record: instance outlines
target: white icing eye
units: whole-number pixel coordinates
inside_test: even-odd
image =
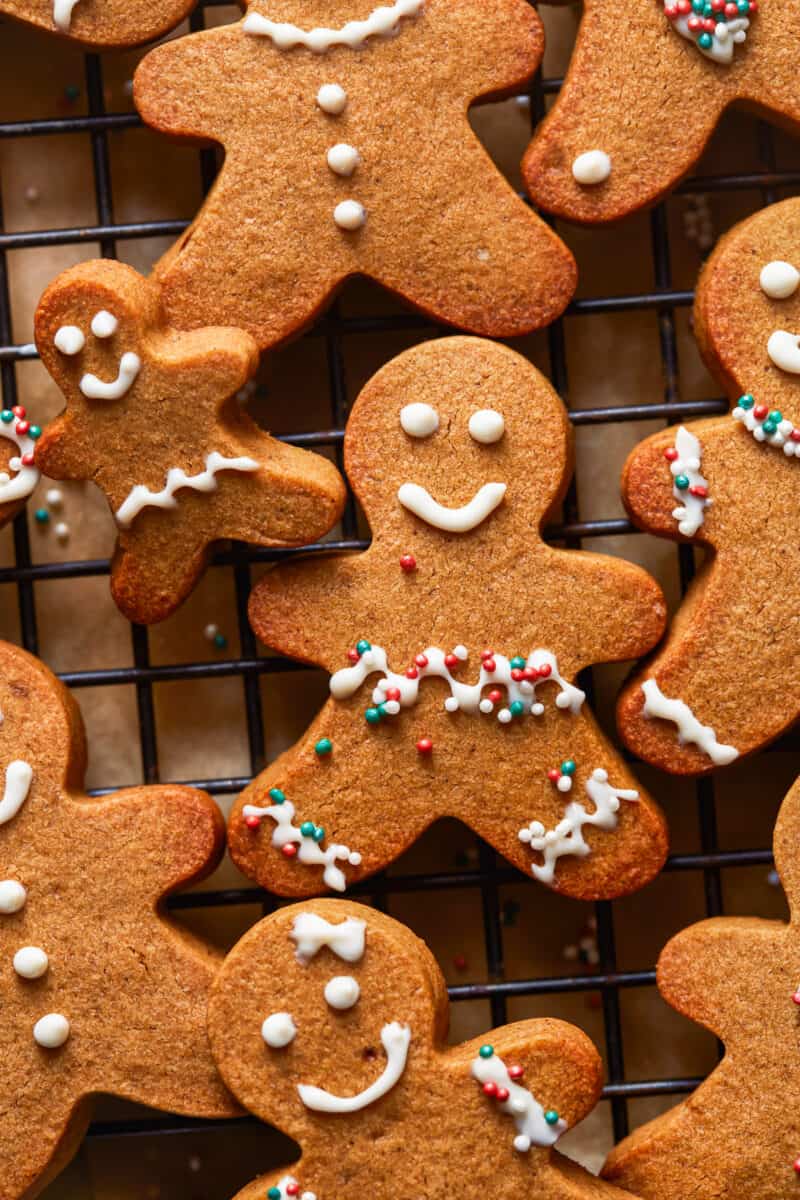
[[[494,410],[486,409],[473,413],[469,421],[469,434],[475,441],[485,445],[496,443],[504,435],[505,425],[503,416]]]
[[[325,999],[329,1006],[337,1010],[342,1011],[352,1008],[357,1002],[360,996],[360,986],[355,978],[351,976],[337,976],[329,980],[324,989]]]
[[[117,332],[118,326],[118,321],[112,314],[105,310],[100,310],[93,318],[91,324],[91,330],[94,336],[99,339],[106,339],[111,337]]]
[[[297,1029],[292,1017],[288,1012],[276,1012],[267,1017],[264,1021],[261,1029],[262,1037],[265,1043],[272,1048],[281,1049],[289,1045],[294,1039],[297,1033]]]
[[[67,356],[73,356],[81,352],[85,345],[85,337],[81,329],[73,325],[68,325],[60,327],[54,336],[54,344],[61,353]]]
[[[401,426],[408,435],[417,438],[427,438],[439,429],[439,415],[433,407],[424,403],[413,403],[406,406],[401,410],[400,417]]]
[[[781,369],[792,374],[800,374],[800,338],[795,334],[785,331],[778,330],[773,333],[769,339],[767,348],[769,356],[773,363]]]
[[[788,262],[776,260],[765,265],[760,274],[760,287],[768,297],[775,299],[786,299],[793,295],[800,284],[800,272]]]

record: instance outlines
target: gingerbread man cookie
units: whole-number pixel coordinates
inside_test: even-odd
[[[660,200],[698,162],[724,110],[733,103],[756,109],[785,126],[800,128],[800,91],[797,86],[791,32],[798,13],[793,0],[599,0],[585,0],[582,21],[565,83],[554,107],[538,129],[522,166],[530,196],[547,210],[578,222],[597,223],[618,219]]]
[[[601,1095],[601,1064],[594,1046],[582,1032],[557,1020],[527,1020],[491,1032],[483,1039],[453,1047],[444,1046],[449,1010],[444,979],[426,946],[399,922],[371,909],[345,901],[323,901],[280,909],[250,930],[229,955],[214,988],[209,1009],[210,1041],[220,1069],[235,1096],[259,1118],[281,1129],[301,1145],[302,1157],[296,1164],[254,1181],[239,1192],[236,1200],[361,1200],[432,1200],[445,1194],[480,1200],[487,1195],[548,1200],[625,1200],[626,1194],[593,1177],[552,1149],[560,1136],[590,1112]]]
[[[501,177],[468,124],[467,109],[474,100],[513,91],[530,79],[543,54],[541,22],[525,0],[399,0],[364,12],[374,0],[256,0],[243,21],[159,46],[142,61],[135,76],[135,102],[152,127],[177,137],[218,142],[226,149],[221,175],[191,228],[156,267],[170,321],[181,329],[220,322],[248,329],[263,348],[294,335],[317,315],[348,276],[368,275],[438,320],[491,336],[515,336],[549,323],[563,311],[575,288],[576,268],[569,251]]]
[[[800,497],[800,415],[800,275],[792,262],[800,263],[800,200],[790,200],[765,210],[735,228],[718,246],[700,278],[694,322],[705,359],[735,401],[732,415],[662,432],[642,443],[629,458],[624,471],[622,495],[633,520],[643,528],[664,537],[693,539],[712,550],[680,609],[665,643],[629,682],[620,698],[618,720],[621,736],[636,754],[670,772],[696,775],[723,766],[771,741],[792,725],[800,712],[800,658],[793,618],[795,581],[800,571],[800,556],[790,533]]]
[[[668,943],[658,960],[657,981],[661,994],[678,1012],[711,1030],[725,1043],[725,1057],[688,1100],[640,1128],[613,1150],[603,1174],[647,1200],[790,1200],[797,1192],[800,1169],[800,1135],[796,1116],[800,1095],[800,1076],[796,1067],[800,1021],[800,874],[797,849],[800,832],[800,784],[795,784],[783,803],[775,830],[774,857],[791,908],[790,922],[750,918],[717,918],[703,921],[681,932]]]
[[[31,1198],[63,1167],[75,1151],[89,1120],[92,1094],[103,1092],[182,1114],[206,1117],[232,1115],[236,1110],[216,1072],[207,1042],[205,1022],[209,987],[219,964],[214,952],[165,920],[158,909],[166,894],[211,872],[223,852],[223,825],[218,809],[206,794],[180,786],[139,787],[92,801],[81,791],[86,752],[80,712],[67,691],[43,664],[15,646],[0,642],[0,760],[4,780],[0,812],[0,1072],[4,1110],[0,1133],[0,1200]]]
[[[120,48],[138,45],[154,40],[173,28],[190,13],[197,0],[0,0],[0,13],[56,34],[99,48]]]
[[[165,326],[157,287],[123,264],[102,259],[62,273],[42,297],[36,318],[36,339],[42,359],[67,399],[66,413],[49,425],[37,446],[36,461],[45,473],[57,479],[92,479],[105,493],[119,530],[110,583],[118,607],[133,621],[157,622],[175,610],[195,586],[216,540],[230,537],[265,546],[289,546],[310,542],[326,533],[339,518],[346,494],[337,469],[324,458],[268,437],[243,411],[235,395],[258,365],[255,342],[241,330],[215,328],[180,334]]]
[[[610,557],[549,548],[539,532],[565,492],[572,461],[570,426],[562,403],[544,378],[522,357],[503,346],[464,337],[428,342],[396,358],[370,381],[353,408],[344,443],[348,474],[374,533],[367,553],[299,562],[271,571],[251,594],[251,622],[267,645],[331,671],[330,698],[305,738],[259,776],[234,805],[229,826],[230,853],[243,871],[277,894],[299,896],[337,888],[387,866],[438,817],[457,816],[520,868],[561,892],[582,898],[619,895],[641,886],[659,870],[667,848],[663,818],[596,726],[574,677],[587,664],[635,657],[660,638],[666,610],[659,587],[639,568]]]

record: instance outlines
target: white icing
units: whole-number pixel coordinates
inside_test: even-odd
[[[286,1012],[276,1012],[267,1017],[262,1024],[261,1031],[264,1042],[272,1048],[281,1049],[289,1045],[297,1035],[297,1028],[291,1015]]]
[[[573,160],[572,171],[574,179],[583,186],[593,186],[606,181],[610,177],[612,166],[611,158],[603,150],[595,149],[581,154]]]
[[[674,723],[678,729],[678,741],[680,746],[691,742],[711,758],[716,765],[728,765],[739,756],[739,752],[735,747],[718,743],[714,728],[702,724],[686,703],[678,699],[671,699],[664,696],[655,679],[650,678],[641,686],[646,700],[643,708],[644,716],[652,718],[660,718]]]
[[[351,976],[337,976],[330,979],[327,983],[324,990],[325,999],[328,1005],[335,1010],[342,1011],[348,1010],[356,1004],[360,996],[360,986],[357,980]]]
[[[91,330],[94,336],[99,339],[106,339],[111,337],[117,332],[118,326],[118,322],[117,318],[106,310],[101,310],[94,315],[91,324]]]
[[[429,404],[417,402],[404,406],[400,412],[400,424],[405,433],[412,437],[423,439],[430,436],[439,429],[440,421],[437,411]]]
[[[56,537],[61,541],[66,541],[69,537],[69,526],[64,522],[59,522],[54,527],[53,531]]]
[[[53,21],[57,28],[65,32],[69,30],[71,23],[73,11],[79,0],[53,0]]]
[[[787,262],[780,260],[774,260],[764,266],[760,274],[760,287],[767,296],[773,299],[786,299],[792,296],[800,285],[800,274],[794,266]]]
[[[545,1110],[529,1090],[512,1079],[504,1062],[496,1053],[488,1058],[476,1057],[471,1064],[471,1075],[482,1084],[491,1082],[508,1090],[508,1099],[497,1103],[500,1110],[513,1118],[517,1133],[513,1145],[519,1153],[527,1153],[533,1145],[544,1147],[552,1147],[567,1129],[567,1123],[561,1118],[551,1126],[545,1119]]]
[[[9,915],[19,912],[25,905],[27,898],[27,892],[24,886],[15,880],[8,879],[0,881],[0,914]]]
[[[79,327],[71,325],[59,327],[54,337],[54,343],[59,352],[67,356],[75,356],[83,350],[85,345],[85,336]]]
[[[300,1084],[297,1090],[303,1104],[314,1111],[329,1113],[350,1113],[362,1110],[386,1094],[397,1084],[405,1069],[411,1036],[410,1026],[392,1022],[383,1027],[380,1037],[387,1054],[387,1065],[380,1077],[366,1089],[352,1097],[341,1097],[318,1087]]]
[[[15,954],[13,960],[13,966],[16,973],[22,978],[29,980],[34,980],[40,978],[47,972],[49,965],[49,959],[44,950],[34,946],[27,946],[19,949]]]
[[[774,447],[782,448],[786,457],[800,457],[800,444],[791,437],[794,427],[791,421],[784,419],[778,423],[774,433],[768,435],[763,427],[763,420],[755,416],[754,408],[744,409],[737,405],[733,410],[731,414],[734,420],[741,422],[757,442],[764,443]]]
[[[57,1013],[51,1013],[42,1017],[34,1026],[33,1035],[34,1039],[39,1046],[48,1049],[57,1049],[64,1045],[70,1036],[70,1024],[66,1017]]]
[[[296,944],[296,958],[302,963],[307,964],[324,946],[330,949],[342,960],[351,963],[360,961],[365,951],[366,923],[363,919],[348,917],[342,922],[333,924],[313,912],[303,912],[295,919],[290,937]]]
[[[698,43],[696,33],[689,28],[688,22],[690,14],[680,16],[671,22],[678,33],[694,43],[699,51],[706,57],[721,65],[729,65],[733,59],[735,45],[741,44],[745,42],[750,23],[745,17],[718,23],[712,36],[712,45],[706,49]]]
[[[359,866],[362,860],[360,853],[352,851],[345,845],[331,844],[323,851],[318,843],[310,837],[306,837],[291,823],[295,813],[294,805],[286,799],[283,804],[264,807],[245,805],[242,810],[244,819],[251,816],[260,817],[268,816],[277,823],[272,835],[272,845],[278,848],[291,843],[298,844],[297,861],[306,865],[320,865],[324,867],[323,878],[326,885],[333,890],[343,892],[346,888],[346,879],[341,869],[335,865],[337,861],[345,861],[354,866]]]
[[[352,49],[360,49],[370,37],[388,38],[396,33],[403,18],[416,16],[423,7],[424,0],[396,0],[393,4],[376,8],[366,20],[354,20],[337,29],[321,27],[306,31],[294,24],[273,21],[256,12],[249,12],[243,24],[244,31],[250,35],[268,37],[279,50],[302,46],[316,53],[324,53],[334,46],[346,46]]]
[[[680,503],[673,511],[673,518],[679,522],[679,530],[682,535],[692,538],[704,522],[705,509],[712,503],[709,498],[691,494],[691,488],[697,487],[708,488],[708,482],[701,473],[702,451],[700,440],[682,425],[676,433],[675,446],[678,456],[670,465],[671,472],[674,478],[684,474],[689,480],[690,488],[683,490],[673,485],[673,495]]]
[[[317,103],[321,110],[331,115],[341,115],[347,105],[347,93],[339,84],[327,84],[320,87],[317,96]]]
[[[347,231],[355,231],[366,225],[367,213],[363,205],[356,201],[349,199],[339,203],[334,210],[334,222],[341,228]]]
[[[398,492],[398,501],[407,509],[428,524],[445,532],[462,533],[471,531],[480,525],[501,503],[507,490],[507,484],[493,482],[483,485],[468,503],[458,508],[448,508],[438,503],[425,488],[413,483],[403,483]]]
[[[477,442],[484,445],[494,444],[501,439],[505,430],[505,423],[502,414],[494,410],[486,409],[477,411],[471,415],[468,425],[470,436]]]
[[[40,478],[40,472],[34,465],[24,464],[22,460],[25,456],[33,456],[36,442],[26,434],[17,433],[18,420],[16,416],[12,422],[6,423],[0,421],[0,437],[12,442],[18,447],[20,454],[10,458],[9,466],[15,473],[12,477],[4,472],[0,484],[0,503],[26,498],[32,493]]]
[[[335,174],[345,177],[350,177],[359,165],[361,160],[358,150],[354,147],[345,143],[338,143],[330,148],[327,153],[327,162],[330,168]]]
[[[553,830],[546,831],[542,823],[536,820],[519,832],[519,840],[544,856],[544,864],[531,864],[532,874],[541,882],[548,884],[553,882],[557,860],[566,855],[585,857],[591,853],[591,848],[584,838],[583,829],[587,825],[606,830],[616,829],[621,799],[635,803],[639,798],[638,791],[614,789],[608,782],[607,771],[597,768],[585,784],[587,795],[594,805],[594,811],[590,813],[580,802],[573,801],[568,804],[563,818]]]
[[[447,680],[451,694],[444,704],[448,712],[462,711],[470,714],[494,712],[494,703],[481,695],[487,686],[507,689],[508,705],[520,700],[525,714],[542,715],[545,706],[536,698],[536,687],[551,681],[558,685],[560,691],[555,700],[557,707],[578,714],[585,699],[585,693],[564,679],[559,672],[556,656],[540,648],[528,656],[526,666],[538,671],[549,668],[549,673],[535,680],[514,680],[510,660],[500,654],[493,654],[494,671],[490,671],[482,664],[478,681],[474,684],[465,683],[453,677],[445,661],[446,654],[437,647],[429,647],[423,653],[428,665],[416,667],[418,677],[412,678],[389,670],[387,653],[382,647],[373,645],[353,666],[344,668],[334,674],[330,681],[331,695],[338,700],[343,700],[353,695],[370,674],[380,672],[383,676],[374,689],[372,696],[374,704],[384,704],[388,689],[397,689],[400,694],[399,707],[409,707],[417,702],[421,681],[429,676]],[[504,723],[511,719],[510,709],[502,708],[497,718]],[[465,647],[457,647],[454,653],[462,662],[468,658]]]
[[[217,488],[216,473],[225,470],[251,472],[259,469],[259,463],[250,457],[227,458],[215,451],[207,455],[205,461],[206,469],[190,477],[180,468],[172,468],[167,472],[165,487],[156,493],[144,485],[135,485],[115,514],[116,523],[123,529],[128,528],[141,510],[147,507],[156,507],[164,509],[173,509],[177,507],[176,492],[184,488],[206,493],[214,492]]]
[[[138,355],[132,352],[127,352],[120,358],[117,378],[110,382],[105,382],[92,374],[85,374],[80,381],[79,386],[83,395],[90,399],[115,400],[123,398],[133,385],[141,369],[141,361]]]
[[[800,374],[800,338],[795,334],[781,330],[777,330],[770,336],[767,347],[769,357],[775,365],[788,373]]]
[[[51,488],[47,490],[45,497],[46,503],[52,508],[60,508],[63,502],[63,495],[60,489],[56,488]]]
[[[5,774],[5,785],[3,797],[0,803],[0,825],[4,824],[15,817],[27,798],[33,775],[32,766],[23,760],[15,760],[8,765]]]

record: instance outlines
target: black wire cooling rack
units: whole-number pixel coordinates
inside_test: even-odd
[[[525,883],[520,873],[498,864],[492,849],[480,842],[476,867],[439,873],[381,875],[352,890],[387,910],[394,894],[471,889],[480,890],[488,983],[450,986],[450,1001],[489,1000],[493,1025],[506,1023],[508,1000],[523,996],[599,992],[602,998],[607,1075],[604,1098],[610,1103],[615,1141],[628,1134],[628,1102],[643,1097],[686,1094],[701,1081],[690,1077],[630,1080],[625,1073],[620,990],[655,985],[655,970],[619,970],[617,965],[613,904],[596,903],[598,969],[564,976],[509,980],[505,979],[501,886]],[[142,124],[135,113],[106,113],[102,58],[88,52],[84,57],[88,115],[0,123],[0,140],[74,134],[90,138],[97,219],[93,226],[18,232],[6,231],[0,195],[0,374],[3,409],[17,404],[16,362],[36,356],[32,347],[12,344],[8,255],[20,249],[99,243],[102,256],[115,257],[119,240],[180,235],[187,223],[175,220],[118,223],[114,216],[108,135]],[[131,625],[132,667],[73,671],[60,676],[70,688],[131,685],[136,691],[144,782],[159,782],[153,685],[167,681],[233,676],[241,678],[252,775],[265,767],[265,746],[259,676],[303,669],[279,657],[261,658],[246,616],[252,565],[281,559],[289,553],[236,545],[213,561],[233,571],[241,654],[224,660],[152,666],[147,628]],[[663,377],[663,399],[657,403],[581,409],[568,415],[575,426],[661,419],[668,423],[727,412],[728,402],[721,397],[692,401],[680,400],[675,311],[692,305],[694,292],[673,287],[665,207],[659,206],[650,215],[654,291],[584,298],[572,302],[565,317],[547,330],[550,376],[561,397],[568,397],[566,327],[569,317],[651,310],[657,316]],[[325,339],[330,399],[330,428],[283,438],[296,445],[333,448],[340,466],[346,408],[347,338],[360,334],[436,328],[424,317],[409,315],[343,317],[334,305],[309,334]],[[770,849],[721,850],[718,844],[714,778],[695,782],[701,851],[669,857],[666,872],[702,872],[707,916],[722,912],[721,869],[772,864]],[[109,574],[109,560],[33,563],[24,512],[13,522],[14,566],[0,569],[0,584],[16,584],[22,646],[38,653],[35,582]],[[772,130],[762,122],[756,126],[759,168],[756,172],[690,178],[678,189],[685,194],[751,190],[766,205],[800,185],[800,171],[778,171]],[[636,532],[626,519],[580,520],[574,484],[565,501],[562,523],[548,530],[548,540],[577,548],[584,538],[603,538]],[[90,1138],[172,1134],[228,1126],[229,1122],[204,1122],[164,1116],[96,1122],[89,1131]],[[169,905],[172,911],[261,903],[268,911],[271,897],[252,886],[173,896]],[[341,540],[304,548],[303,553],[367,547],[358,535],[356,510],[351,498],[344,515]],[[236,794],[251,780],[249,776],[187,781],[216,795]],[[539,78],[530,95],[533,123],[543,115],[546,96],[559,91],[561,79]],[[695,572],[692,549],[677,547],[681,586],[684,591]],[[202,183],[209,188],[217,168],[213,150],[199,152]],[[191,18],[192,30],[204,28],[204,10],[225,0],[205,0]]]

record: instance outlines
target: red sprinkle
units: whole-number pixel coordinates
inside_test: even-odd
[[[517,1080],[523,1077],[524,1069],[521,1065],[512,1065],[508,1070],[509,1077],[513,1080]]]
[[[688,489],[691,495],[701,498],[706,498],[708,495],[708,488],[703,485],[693,485]]]
[[[295,1182],[288,1182],[285,1187],[286,1194],[289,1196],[295,1196],[299,1194],[300,1188],[299,1184]]]
[[[255,815],[250,815],[244,818],[244,822],[247,827],[252,830],[259,829],[261,821],[259,817]]]
[[[528,681],[536,681],[539,677],[539,671],[534,667],[526,666],[523,670],[523,678]]]
[[[514,681],[518,682],[524,679],[524,673],[523,669],[517,668],[513,668],[511,671],[511,676]]]
[[[283,855],[289,860],[297,856],[297,848],[295,844],[291,843],[287,843],[283,845],[282,850]]]
[[[554,783],[558,781],[561,777],[561,773],[557,768],[553,768],[548,770],[547,775],[549,780]]]
[[[459,660],[455,654],[450,653],[445,656],[445,664],[449,669],[453,669],[459,665]]]
[[[494,658],[489,657],[483,660],[483,665],[487,672],[492,673],[496,670],[496,664]]]
[[[501,1086],[497,1088],[496,1098],[500,1103],[504,1102],[508,1100],[510,1094],[508,1089]]]
[[[793,1002],[800,1007],[800,988],[793,994],[792,998]]]
[[[678,452],[675,448],[670,448],[664,451],[664,456],[667,461],[672,462],[676,461],[679,457]]]
[[[406,677],[413,680],[418,678],[419,673],[416,667],[410,666],[405,672]]]
[[[467,966],[467,959],[462,953],[454,957],[453,962],[454,965],[457,970],[462,971],[466,970]]]
[[[400,566],[404,573],[411,573],[416,570],[417,564],[415,557],[412,555],[408,554],[400,557]]]
[[[490,1097],[496,1096],[498,1089],[497,1084],[492,1081],[487,1081],[482,1088],[484,1094]]]
[[[21,456],[21,461],[22,465],[27,466],[32,466],[34,463],[34,457],[33,453],[26,453]]]
[[[423,654],[421,653],[415,656],[415,664],[420,668],[424,668],[428,666],[429,662],[428,658]]]
[[[423,755],[427,755],[431,753],[433,749],[433,740],[429,737],[424,737],[415,744],[418,752]]]
[[[393,687],[387,689],[385,694],[387,700],[392,701],[399,701],[401,697],[400,689]]]
[[[27,434],[30,428],[30,423],[26,420],[19,420],[15,427],[17,434],[22,436]]]
[[[347,653],[347,657],[351,662],[355,663],[359,661],[360,656],[358,652],[355,648],[350,648]]]
[[[503,697],[502,691],[496,689],[492,689],[488,694],[488,699],[494,704],[500,703]]]
[[[769,411],[767,405],[756,405],[753,410],[754,415],[756,419],[761,420],[767,417]]]
[[[485,660],[493,657],[494,652],[490,649],[484,649],[481,653],[481,659]]]
[[[794,428],[789,435],[791,440],[796,442],[800,442],[800,429]]]
[[[550,664],[545,663],[538,668],[538,673],[540,677],[544,678],[548,678],[552,673],[552,668]]]
[[[793,1162],[793,1167],[796,1174],[800,1175],[800,1156]]]
[[[26,416],[26,410],[24,406],[13,406],[12,411],[15,416],[20,419],[24,419]]]

